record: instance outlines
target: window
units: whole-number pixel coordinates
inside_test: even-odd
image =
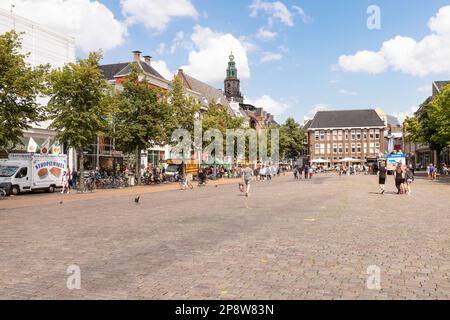
[[[378,140],[380,139],[380,129],[376,129],[378,130],[375,130],[375,139]]]
[[[351,132],[351,138],[352,140],[356,140],[356,132],[357,131],[353,130]]]
[[[327,132],[327,140],[330,141],[331,139],[331,132],[329,129]]]
[[[380,143],[376,143],[375,152],[376,153],[378,154],[380,151]]]
[[[358,143],[357,146],[357,153],[361,153],[361,143]]]
[[[367,143],[364,143],[364,153],[367,154],[368,148],[367,147]]]
[[[335,140],[337,140],[338,132],[337,130],[333,130],[333,140],[337,141]]]
[[[341,144],[343,143],[339,144],[339,153],[342,154],[343,152],[343,144]]]
[[[357,144],[353,143],[351,145],[351,151],[352,153],[356,153],[356,145]]]
[[[320,154],[323,155],[325,154],[325,144],[321,144],[320,147]]]
[[[345,140],[348,141],[349,135],[349,134],[348,130],[345,130]]]
[[[335,142],[335,144],[333,144],[333,152],[335,155],[338,151],[338,146]]]
[[[345,145],[345,153],[348,154],[349,152],[349,145],[347,142]]]
[[[320,151],[320,146],[321,145],[317,144],[315,146],[315,154],[318,155]]]
[[[361,140],[361,130],[357,130],[356,133],[356,140]]]
[[[325,140],[325,131],[320,131],[320,140],[323,141]]]
[[[319,136],[320,132],[319,131],[315,131],[315,140],[318,141],[320,137]]]
[[[343,137],[343,130],[339,130],[338,133],[338,140],[341,141],[342,141]]]
[[[372,128],[370,131],[370,140],[373,140],[374,138],[374,131]]]
[[[367,129],[364,129],[363,134],[363,139],[366,140],[367,140],[367,132],[368,134]]]
[[[370,153],[372,156],[375,152],[374,150],[375,146],[375,143],[370,143]]]
[[[331,152],[331,145],[329,142],[327,145],[327,153],[330,154]]]
[[[21,168],[19,172],[17,173],[15,177],[18,179],[21,179],[26,177],[27,175],[28,169],[26,168]]]

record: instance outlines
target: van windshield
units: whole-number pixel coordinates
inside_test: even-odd
[[[20,167],[12,166],[0,166],[0,177],[10,177],[12,176],[16,173],[19,168]]]
[[[178,165],[169,165],[166,170],[167,173],[175,173],[179,172],[180,168],[180,166]]]

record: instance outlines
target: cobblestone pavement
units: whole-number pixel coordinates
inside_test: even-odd
[[[448,199],[450,184],[429,182],[422,179],[416,180],[413,196],[397,196],[394,192],[392,177],[388,183],[391,190],[383,196],[377,194],[377,177],[359,176],[353,177],[319,176],[311,181],[295,181],[290,177],[282,177],[270,182],[253,182],[251,197],[247,199],[239,194],[237,184],[214,186],[188,191],[173,191],[143,194],[140,205],[136,205],[132,194],[116,194],[95,199],[87,198],[60,204],[60,200],[23,208],[4,208],[0,202],[0,298],[17,299],[329,299],[450,299],[450,212]],[[367,268],[373,264],[381,268],[381,291],[367,290]],[[68,290],[66,270],[71,264],[81,267],[81,290]]]

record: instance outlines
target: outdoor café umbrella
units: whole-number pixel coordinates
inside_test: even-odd
[[[330,161],[321,159],[314,159],[316,160],[312,160],[311,163],[317,163],[319,164],[330,163]]]

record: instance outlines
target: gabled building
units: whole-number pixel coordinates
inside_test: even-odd
[[[203,110],[207,110],[210,103],[213,101],[217,104],[222,106],[232,113],[230,105],[222,90],[213,87],[187,74],[180,68],[176,76],[180,79],[188,94],[197,98]]]
[[[332,165],[347,163],[346,159],[350,159],[354,162],[365,163],[374,162],[385,154],[386,150],[386,146],[384,135],[386,128],[385,124],[378,115],[376,111],[371,109],[364,110],[322,111],[317,113],[313,119],[305,125],[309,150],[310,161],[321,160]]]
[[[145,56],[141,57],[141,51],[133,51],[132,60],[128,62],[104,65],[101,65],[100,68],[106,80],[111,84],[115,85],[116,89],[120,90],[124,80],[127,76],[131,74],[133,65],[137,66],[145,80],[148,82],[149,86],[159,89],[165,90],[169,90],[171,82],[163,77],[157,70],[152,67],[151,62],[151,56]]]

